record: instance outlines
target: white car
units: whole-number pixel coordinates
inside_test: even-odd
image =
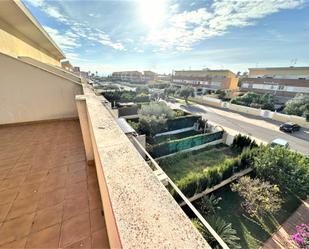
[[[277,146],[283,147],[285,148],[289,148],[289,144],[288,141],[287,141],[283,139],[277,138],[278,139],[274,139],[270,144],[270,147],[273,148]]]

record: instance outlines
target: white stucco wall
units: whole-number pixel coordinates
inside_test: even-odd
[[[24,122],[77,117],[77,112],[75,100],[75,95],[82,94],[82,86],[71,81],[58,76],[54,74],[30,65],[15,58],[0,53],[0,124],[4,124]]]

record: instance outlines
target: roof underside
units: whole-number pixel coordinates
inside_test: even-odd
[[[2,0],[0,3],[0,18],[5,22],[16,29],[20,33],[32,41],[45,50],[55,58],[59,60],[66,58],[61,50],[48,34],[38,22],[32,15],[20,0]]]

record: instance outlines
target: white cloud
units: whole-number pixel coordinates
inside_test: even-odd
[[[51,17],[52,17],[62,22],[67,22],[67,19],[60,13],[59,9],[53,6],[45,6],[43,9],[43,11]]]
[[[190,11],[185,11],[181,13],[172,13],[168,18],[163,28],[150,30],[146,38],[146,42],[159,47],[159,50],[170,50],[175,49],[179,51],[184,51],[191,50],[194,45],[198,42],[205,39],[216,36],[220,36],[228,32],[229,28],[234,27],[240,27],[252,25],[256,22],[256,20],[284,9],[293,9],[302,6],[305,0],[219,0],[214,0],[212,4],[208,9],[202,8]]]
[[[55,41],[62,49],[66,50],[70,50],[75,48],[80,47],[80,45],[77,40],[78,36],[74,33],[70,31],[65,32],[64,34],[60,34],[58,30],[47,26],[43,26],[44,28]]]
[[[32,5],[36,7],[40,7],[43,6],[44,2],[44,0],[25,0],[28,2]]]
[[[26,0],[31,4],[36,7],[40,7],[47,15],[66,25],[67,29],[63,34],[60,34],[59,31],[53,28],[45,26],[45,29],[51,36],[56,42],[65,52],[81,46],[81,39],[83,39],[96,42],[101,44],[101,45],[110,47],[116,50],[124,51],[126,50],[124,46],[121,42],[117,41],[113,41],[109,35],[99,29],[90,27],[86,22],[75,22],[75,20],[67,19],[64,14],[62,14],[58,7],[51,4],[42,0]],[[97,14],[89,13],[88,15],[91,17],[98,17],[101,15]]]

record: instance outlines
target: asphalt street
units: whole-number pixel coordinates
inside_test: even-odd
[[[218,124],[224,128],[225,127],[253,136],[266,142],[270,142],[276,138],[280,138],[285,140],[289,142],[290,148],[296,151],[300,152],[304,154],[309,155],[309,129],[301,128],[301,130],[297,132],[291,133],[285,133],[279,130],[280,122],[256,116],[235,112],[221,108],[217,108],[213,107],[200,105],[196,104],[192,105],[188,105],[172,104],[175,108],[177,106],[183,109],[203,116],[203,118]]]

